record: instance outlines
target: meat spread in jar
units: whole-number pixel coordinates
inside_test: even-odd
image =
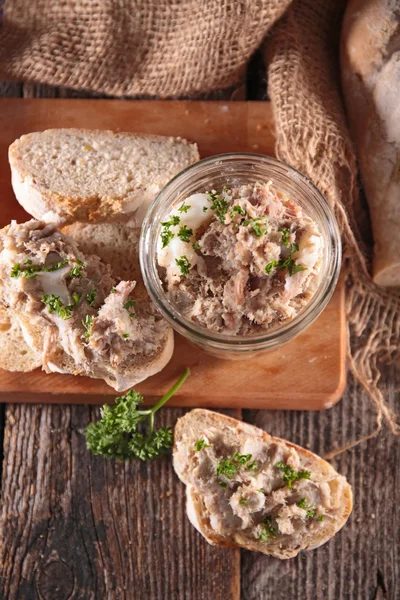
[[[207,192],[194,194],[176,205],[163,222],[157,250],[157,257],[161,278],[169,300],[185,318],[210,331],[232,335],[256,335],[275,328],[297,316],[311,300],[318,286],[324,248],[324,241],[317,224],[297,203],[275,188],[272,180]]]

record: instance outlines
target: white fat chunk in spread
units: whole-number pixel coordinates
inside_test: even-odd
[[[71,304],[71,300],[65,280],[65,275],[71,270],[71,266],[68,265],[63,268],[49,272],[42,272],[37,276],[43,289],[44,294],[59,296],[61,301],[65,305]]]
[[[158,262],[160,266],[167,268],[170,275],[175,276],[181,276],[181,270],[175,262],[184,256],[188,259],[192,267],[196,264],[201,261],[201,257],[197,254],[192,245],[195,238],[195,232],[203,225],[208,223],[212,217],[212,212],[210,209],[210,203],[207,199],[207,194],[201,193],[197,193],[189,197],[175,206],[173,211],[170,212],[163,222],[167,222],[174,216],[179,216],[180,223],[169,228],[174,235],[166,247],[162,248],[161,237],[158,241]],[[179,229],[185,226],[189,229],[192,229],[193,233],[189,242],[182,241],[178,236]],[[186,212],[178,210],[184,205],[189,208]]]

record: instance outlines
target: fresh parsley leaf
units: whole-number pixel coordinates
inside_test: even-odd
[[[264,216],[252,218],[245,221],[240,225],[247,226],[251,225],[251,231],[258,237],[262,236],[268,232],[268,228],[266,220],[268,216],[264,215]]]
[[[136,302],[137,301],[129,299],[123,306],[123,308],[128,310],[130,308],[136,304]]]
[[[75,260],[78,265],[85,269],[86,267],[87,269],[87,264],[86,264],[82,261],[80,259],[76,258]]]
[[[101,410],[101,418],[96,422],[90,423],[84,431],[87,447],[93,454],[100,455],[106,458],[115,458],[120,460],[137,459],[145,461],[154,459],[167,453],[171,448],[173,441],[172,430],[168,427],[161,427],[155,431],[154,424],[154,415],[172,396],[184,382],[191,372],[187,369],[168,393],[164,395],[158,403],[151,408],[141,410],[137,409],[144,401],[143,396],[133,390],[122,396],[116,398],[114,406],[104,405]],[[148,419],[148,433],[138,432],[138,427]]]
[[[315,514],[315,510],[311,508],[308,504],[306,499],[304,498],[302,498],[296,505],[305,510],[306,510],[306,518],[309,519],[313,518]]]
[[[193,249],[197,250],[200,249],[200,246],[198,242],[196,242],[192,244]]]
[[[240,499],[239,504],[242,505],[247,505],[249,501],[248,500],[248,499],[243,497],[243,498]]]
[[[83,335],[84,340],[85,339],[88,339],[90,336],[90,332],[93,321],[93,316],[91,315],[86,315],[85,319],[82,320],[82,325],[84,326],[85,332]]]
[[[192,266],[187,257],[185,255],[178,258],[180,259],[175,259],[176,264],[179,268],[181,272],[182,275],[188,275],[191,267]]]
[[[49,267],[44,266],[44,271],[47,272],[53,272],[62,268],[67,265],[69,261],[66,259],[64,260],[59,262]]]
[[[177,236],[184,242],[189,242],[190,240],[190,238],[193,234],[193,230],[186,227],[188,226],[184,225],[179,229]]]
[[[276,538],[278,533],[276,529],[272,526],[272,518],[268,516],[267,516],[262,523],[263,528],[259,536],[258,540],[264,543],[266,543],[272,538]]]
[[[75,307],[78,303],[80,298],[78,293],[74,292],[73,294],[72,292],[72,298],[73,304]]]
[[[117,291],[115,287],[111,288],[111,289],[110,293],[114,293],[113,294],[117,292],[115,291]]]
[[[244,465],[250,461],[252,457],[252,455],[250,454],[240,454],[239,452],[235,452],[232,457],[232,460],[235,462],[239,463],[240,465]]]
[[[258,466],[257,461],[255,460],[248,464],[247,465],[246,469],[253,472],[257,470]]]
[[[221,223],[224,223],[226,214],[229,208],[229,204],[223,196],[214,190],[206,193],[207,195],[207,199],[211,204],[211,208],[215,213]]]
[[[169,230],[171,229],[164,229],[161,234],[162,248],[165,248],[174,237],[174,235],[172,231]]]
[[[325,515],[322,514],[318,515],[317,520],[317,521],[321,522],[324,521],[324,516]]]
[[[313,518],[315,514],[315,510],[311,509],[308,509],[306,513],[306,517],[307,519],[311,519]]]
[[[194,445],[195,449],[197,452],[202,450],[203,449],[211,446],[205,442],[204,438],[200,438]]]
[[[182,213],[187,213],[191,207],[190,205],[186,205],[184,201],[180,208],[177,210]]]
[[[204,206],[202,210],[203,210],[204,214],[205,213],[208,211],[208,207]]]
[[[125,339],[127,339],[131,336],[130,335],[129,333],[125,333],[121,336]]]
[[[24,264],[26,264],[31,265],[33,261],[30,259],[26,259],[24,262]]]
[[[14,264],[11,270],[11,277],[14,278],[18,278],[20,274],[21,268],[20,263],[15,263],[17,264]]]
[[[88,303],[90,306],[94,306],[97,294],[97,290],[94,288],[91,292],[86,295],[86,299]]]
[[[276,463],[275,467],[279,469],[282,473],[284,482],[288,488],[293,489],[293,483],[300,479],[310,479],[311,472],[307,470],[303,470],[295,472],[293,468],[280,461],[281,462]]]
[[[218,484],[220,487],[225,488],[227,487],[227,483],[224,481],[219,481]]]
[[[64,305],[61,300],[60,297],[53,294],[46,294],[42,296],[41,300],[47,307],[50,313],[56,314],[61,318],[65,320],[72,318],[72,313],[74,309],[74,304],[70,305]]]
[[[286,246],[290,245],[289,244],[289,236],[291,232],[289,228],[281,228],[277,230],[282,233],[282,244]]]
[[[246,213],[244,209],[239,205],[234,205],[231,212],[231,215],[232,219],[235,215],[233,214],[236,213],[240,215],[245,217],[246,215]]]
[[[218,462],[216,473],[217,476],[222,475],[226,477],[227,479],[231,479],[236,475],[238,471],[238,467],[228,458],[226,458]]]
[[[297,506],[303,509],[305,509],[309,506],[307,506],[307,502],[305,498],[302,498],[297,504]]]
[[[72,278],[81,278],[82,276],[82,272],[80,267],[76,265],[70,270],[69,275]]]
[[[43,269],[41,265],[32,265],[32,262],[29,258],[30,262],[25,261],[24,265],[25,264],[29,265],[26,268],[22,269],[20,263],[16,263],[11,270],[11,278],[17,278],[20,276],[28,279],[32,279],[37,277],[39,272]]]

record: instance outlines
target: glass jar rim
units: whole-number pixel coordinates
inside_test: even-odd
[[[320,191],[306,176],[287,164],[269,156],[253,153],[235,153],[220,154],[205,158],[187,167],[170,180],[157,196],[149,208],[143,222],[140,239],[140,260],[144,283],[151,298],[161,313],[177,331],[194,342],[206,343],[216,349],[225,349],[241,351],[272,348],[293,338],[311,324],[323,310],[333,294],[339,275],[341,260],[341,242],[339,228],[332,209]],[[158,227],[157,216],[158,210],[166,200],[171,200],[168,204],[170,209],[176,201],[177,194],[181,192],[187,178],[210,166],[217,168],[229,164],[237,164],[242,161],[251,161],[264,167],[270,167],[283,170],[279,176],[288,178],[299,187],[305,187],[299,191],[325,217],[331,245],[333,250],[333,262],[328,265],[331,275],[325,283],[321,281],[310,301],[301,312],[292,319],[276,327],[258,334],[243,336],[214,332],[196,324],[182,315],[169,300],[160,279],[157,267],[157,243],[154,228]]]

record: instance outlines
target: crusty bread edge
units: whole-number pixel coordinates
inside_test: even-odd
[[[186,429],[189,421],[195,424],[199,421],[204,428],[205,418],[210,419],[214,426],[219,427],[223,424],[238,429],[240,433],[250,436],[259,433],[267,443],[276,442],[283,443],[288,446],[294,448],[300,455],[318,463],[319,467],[325,472],[336,472],[334,468],[319,456],[300,446],[282,439],[273,437],[266,432],[254,426],[216,412],[203,409],[194,409],[179,419],[176,424],[174,432],[174,455],[176,446]],[[287,559],[296,556],[300,550],[267,551],[259,544],[250,542],[242,536],[236,535],[234,540],[230,540],[210,531],[207,520],[203,517],[205,508],[201,498],[193,489],[190,483],[183,480],[177,472],[181,480],[191,489],[187,493],[188,507],[187,509],[190,513],[189,519],[199,532],[212,544],[227,547],[239,547],[269,554],[281,559]],[[339,531],[346,522],[352,510],[353,500],[351,488],[347,481],[344,491],[345,502],[340,521],[336,523],[332,522],[331,527],[324,527],[323,534],[316,536],[312,544],[305,549],[314,549],[325,543]]]

